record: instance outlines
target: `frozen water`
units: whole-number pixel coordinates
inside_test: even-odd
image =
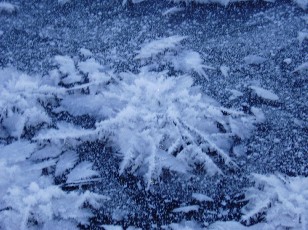
[[[12,1],[15,10],[0,10],[0,106],[0,228],[76,229],[76,227],[94,229],[101,226],[137,229],[165,228],[170,229],[265,229],[280,226],[305,228],[304,221],[307,200],[305,186],[308,173],[307,160],[307,81],[307,16],[305,10],[308,1],[201,1],[208,5],[178,3],[163,1],[129,1],[124,6],[114,1],[17,1]],[[243,220],[250,221],[251,226],[243,226]],[[254,172],[259,176],[251,177]]]

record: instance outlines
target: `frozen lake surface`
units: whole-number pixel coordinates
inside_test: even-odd
[[[36,204],[24,202],[35,211],[28,214],[6,214],[14,210],[12,192],[6,189],[13,185],[24,189],[36,181],[42,189],[49,183],[64,190],[83,193],[87,190],[109,197],[99,206],[87,201],[94,214],[89,222],[81,220],[85,218],[82,213],[66,217],[58,213],[51,215],[63,227],[62,219],[79,224],[78,227],[92,229],[109,229],[107,225],[132,226],[144,229],[179,229],[184,226],[189,229],[204,228],[217,221],[236,221],[248,225],[263,222],[273,226],[288,226],[278,221],[273,212],[261,207],[257,215],[247,220],[244,206],[247,207],[247,189],[254,186],[251,174],[276,175],[286,180],[292,194],[297,192],[297,183],[307,184],[308,171],[307,86],[308,37],[307,12],[290,1],[243,3],[232,4],[226,7],[214,4],[206,5],[177,3],[150,0],[135,4],[129,3],[123,6],[120,1],[72,1],[63,5],[54,0],[40,1],[9,1],[18,8],[11,11],[0,11],[0,75],[3,92],[0,117],[0,164],[4,167],[17,167],[21,170],[39,163],[47,165],[41,167],[37,178],[18,178],[19,173],[13,172],[11,180],[5,179],[7,174],[0,174],[0,195],[7,198],[0,200],[0,228],[8,228],[11,218],[15,215],[22,219],[27,227],[48,228],[48,221],[35,215],[36,205],[46,201],[36,193]],[[151,113],[158,114],[155,119],[160,120],[160,107],[179,112],[184,121],[174,125],[191,131],[184,144],[172,152],[176,159],[187,146],[194,146],[191,152],[207,149],[206,153],[220,169],[222,173],[210,175],[213,168],[205,166],[194,158],[180,158],[182,163],[173,168],[172,158],[169,165],[160,158],[160,149],[169,153],[174,131],[152,125]],[[10,111],[25,116],[26,112],[21,112],[24,106],[13,100],[9,93],[26,92],[29,87],[31,96],[24,94],[27,101],[34,99],[31,108],[39,101],[48,117],[42,123],[25,125],[34,116],[28,115],[19,135],[15,126],[22,119],[9,115]],[[183,93],[189,84],[177,75],[188,75],[203,94],[216,100],[201,97],[194,105],[194,91],[188,94]],[[149,157],[143,157],[152,142],[144,137],[148,135],[155,141],[162,135],[155,158],[161,160],[152,165]],[[212,130],[204,133],[214,144],[201,148],[202,129],[215,130],[206,119],[213,119],[218,133],[214,139]],[[158,90],[168,89],[166,94],[160,94],[158,113],[151,99],[157,95],[152,89],[157,84],[162,86]],[[24,79],[20,72],[36,78],[37,85],[31,86],[29,79],[19,84],[7,83],[11,79]],[[7,153],[18,149],[26,154],[23,160],[10,160]],[[118,120],[117,112],[125,107],[141,113],[141,117],[130,111],[122,115],[124,120]],[[220,149],[224,150],[237,167],[229,167],[226,158],[219,154]],[[292,220],[304,218],[306,211],[295,205],[298,211]],[[105,132],[114,133],[117,145],[110,144]],[[48,92],[56,97],[51,102],[42,96],[35,96]],[[142,73],[154,72],[153,80],[143,79]],[[216,119],[214,115],[221,107],[225,115]],[[307,227],[308,219],[305,224],[296,223],[295,229]],[[268,180],[278,186],[282,186],[277,178]],[[237,223],[230,222],[228,228],[238,229]],[[277,190],[278,198],[283,196],[282,188]],[[56,202],[51,201],[52,210],[57,209]],[[33,184],[28,191],[39,191]],[[93,132],[101,127],[105,134]],[[131,147],[131,155],[122,152]],[[308,197],[303,195],[303,202],[307,205]],[[136,136],[131,130],[138,130],[141,134]],[[267,181],[262,176],[255,181]],[[232,110],[244,112],[240,116]],[[188,103],[180,96],[187,96]],[[198,118],[190,121],[190,115]],[[48,132],[55,128],[60,132]],[[303,186],[303,192],[307,192],[307,186]],[[43,88],[47,83],[52,88]],[[174,110],[172,103],[179,106]],[[197,167],[206,168],[203,172]]]

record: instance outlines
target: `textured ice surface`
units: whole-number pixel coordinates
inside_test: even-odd
[[[7,217],[19,218],[22,210],[27,210],[21,198],[25,197],[26,203],[40,201],[38,193],[54,194],[61,193],[61,197],[32,208],[28,224],[43,223],[48,217],[35,221],[32,217],[41,215],[36,211],[45,208],[45,214],[50,207],[64,208],[54,215],[70,219],[51,223],[47,221],[44,226],[49,229],[55,226],[67,226],[71,229],[77,224],[72,219],[87,220],[88,210],[84,212],[79,207],[84,204],[81,195],[84,187],[90,187],[94,191],[110,194],[111,200],[103,204],[89,224],[92,228],[103,225],[118,225],[124,228],[131,226],[147,229],[164,226],[174,229],[201,229],[209,225],[218,229],[247,229],[235,221],[240,221],[245,189],[254,185],[247,180],[250,173],[271,174],[278,172],[286,176],[286,183],[268,183],[274,187],[255,188],[260,196],[273,197],[273,209],[269,212],[268,223],[275,223],[275,210],[280,208],[284,201],[293,203],[283,196],[279,196],[279,202],[274,202],[278,191],[292,191],[287,194],[297,194],[291,178],[307,177],[307,100],[307,39],[304,33],[307,29],[307,15],[292,2],[277,1],[273,4],[262,1],[230,4],[226,7],[215,5],[193,5],[177,4],[166,1],[144,1],[134,5],[117,6],[114,1],[74,1],[61,5],[56,1],[13,1],[19,7],[14,15],[3,11],[0,15],[2,35],[0,41],[0,67],[14,66],[25,74],[15,88],[16,81],[1,81],[1,103],[15,105],[9,101],[17,95],[27,96],[17,108],[9,107],[13,113],[1,110],[1,125],[0,134],[1,138],[0,173],[0,192],[10,200],[9,205],[0,204],[1,224],[12,224]],[[239,167],[229,169],[220,164],[226,174],[212,178],[200,174],[184,177],[163,170],[161,180],[152,180],[148,192],[142,178],[132,174],[118,175],[119,157],[113,154],[103,138],[97,142],[86,141],[81,144],[78,139],[87,129],[95,127],[95,119],[102,119],[116,111],[108,111],[114,101],[108,101],[110,106],[93,109],[92,103],[101,104],[101,97],[96,93],[108,85],[118,84],[119,78],[113,78],[113,73],[129,72],[120,75],[122,79],[138,72],[142,68],[155,71],[169,70],[168,75],[190,74],[201,89],[224,106],[245,110],[247,114],[254,115],[262,122],[250,139],[233,148],[231,156]],[[25,106],[38,108],[42,105],[48,110],[51,123],[43,125],[42,129],[47,128],[51,131],[24,128]],[[95,168],[100,175],[100,181],[88,185],[79,173],[71,174],[72,178],[83,180],[79,185],[66,184],[68,174],[83,161],[94,162],[93,168],[86,166],[87,171]],[[71,91],[65,90],[59,94],[49,88],[49,95],[56,95],[57,99],[51,103],[35,99],[45,91],[39,80],[43,74],[45,85],[57,87],[59,82],[66,87],[75,87]],[[160,44],[142,55],[146,58],[135,59],[146,45],[159,40]],[[69,196],[49,185],[56,183],[67,190],[76,189],[75,195]],[[175,208],[199,205],[198,211],[184,212],[172,212]],[[27,150],[29,140],[40,133],[43,137],[31,140],[40,145],[31,152]],[[265,229],[267,220],[261,218],[256,220],[262,222],[248,228],[254,229]],[[204,70],[210,79],[205,79],[196,69],[202,70],[204,63],[213,68]],[[166,42],[160,39],[181,36],[186,38],[178,42]],[[164,59],[176,55],[182,58],[175,70],[172,59]],[[9,74],[7,68],[1,74],[1,80],[11,78],[15,74]],[[82,96],[74,98],[74,93],[63,100],[61,95],[66,92],[71,93],[79,92]],[[9,128],[14,126],[19,128],[13,137],[9,138]],[[250,86],[262,87],[259,99]],[[265,59],[251,58],[250,63],[245,63],[244,58],[252,54]],[[238,143],[245,132],[239,129],[234,131],[239,135],[234,141]],[[15,146],[13,150],[3,152],[10,142]],[[93,101],[84,99],[90,92],[94,94]],[[213,200],[204,200],[197,194],[205,194]],[[279,103],[270,103],[275,97],[273,93],[279,96]],[[32,125],[42,120],[30,116]],[[25,144],[21,147],[17,147],[18,137]],[[62,107],[57,110],[50,109],[62,102]],[[59,120],[72,126],[56,125]],[[197,172],[202,171],[203,165],[196,165]],[[47,148],[49,144],[65,148]],[[54,56],[62,57],[61,62],[56,62]],[[189,50],[196,54],[185,56]],[[96,80],[95,84],[86,83],[90,80]],[[223,132],[223,127],[217,123],[218,128]],[[233,222],[224,222],[210,223],[220,220]],[[7,207],[12,207],[19,212],[12,211]],[[14,228],[19,229],[20,220]],[[72,113],[66,114],[64,107]],[[27,114],[32,114],[34,110],[28,110]],[[8,97],[2,94],[9,91]],[[162,12],[167,12],[166,16],[162,16]],[[303,9],[306,3],[302,1]]]

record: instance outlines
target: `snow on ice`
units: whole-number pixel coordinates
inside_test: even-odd
[[[135,59],[144,59],[152,57],[164,52],[165,50],[175,48],[177,45],[179,43],[185,39],[187,37],[183,36],[175,35],[173,36],[167,37],[152,41],[142,46],[141,49],[136,56]]]
[[[260,96],[260,98],[272,101],[278,101],[279,99],[279,97],[275,94],[269,90],[267,90],[258,86],[250,86],[250,87],[259,98]]]
[[[257,1],[228,6],[238,0],[210,0],[162,1],[154,5],[147,1],[137,0],[123,6],[111,2],[58,0],[43,2],[37,7],[26,1],[0,2],[0,37],[0,229],[78,229],[82,228],[127,229],[268,229],[308,229],[307,156],[303,150],[306,145],[304,133],[307,125],[305,121],[305,78],[308,66],[305,54],[307,34],[304,11],[296,7],[307,8],[307,0],[262,4]],[[264,101],[277,103],[283,99],[283,106],[278,108],[258,103]],[[218,4],[226,7],[193,5],[174,2]],[[251,24],[246,24],[248,16]]]
[[[14,5],[8,2],[0,2],[0,14],[2,13],[6,13],[11,14],[17,11],[17,6]]]

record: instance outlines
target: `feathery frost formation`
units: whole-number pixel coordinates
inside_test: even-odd
[[[260,108],[252,107],[243,111],[237,108],[226,107],[204,94],[193,79],[200,78],[211,82],[210,72],[217,69],[205,64],[204,54],[196,51],[185,49],[181,46],[188,37],[175,35],[147,42],[142,45],[133,60],[141,67],[133,72],[117,72],[109,69],[93,56],[90,50],[82,48],[79,57],[56,55],[53,60],[56,67],[45,76],[31,76],[19,72],[12,68],[2,68],[0,72],[0,228],[9,229],[30,229],[34,227],[45,229],[70,229],[89,226],[89,219],[111,198],[104,195],[104,188],[98,192],[81,187],[100,180],[103,174],[100,170],[100,166],[81,156],[80,146],[86,143],[104,142],[117,162],[118,175],[132,176],[137,182],[138,189],[148,191],[154,183],[159,183],[163,176],[168,174],[175,178],[184,176],[193,178],[200,173],[205,177],[214,175],[223,176],[226,171],[239,169],[233,157],[239,144],[250,136],[257,124],[264,121],[265,117]],[[307,228],[307,178],[284,178],[280,176],[253,175],[255,186],[247,190],[245,199],[248,203],[242,210],[242,223],[247,225],[265,219],[268,227]],[[260,98],[272,101],[278,101],[279,97],[269,90],[256,86],[248,86],[247,91],[251,90]],[[184,220],[179,223],[172,223],[165,227],[173,229],[201,229],[198,222]],[[172,213],[188,214],[199,211],[200,205],[179,204],[181,206],[171,209]],[[235,222],[216,222],[208,228],[219,229],[227,226],[231,229],[241,228],[246,229],[242,224]],[[253,55],[245,58],[246,65],[259,65],[267,59]],[[200,202],[213,202],[213,199],[204,194],[192,192],[192,200]],[[222,65],[220,69],[224,76],[228,77],[230,68]],[[306,62],[293,71],[306,71]],[[233,91],[233,96],[243,95],[238,91]],[[111,225],[103,225],[106,229],[116,227]],[[277,218],[278,213],[284,216],[283,220]],[[92,122],[86,124],[85,117]],[[58,1],[63,4],[69,1]],[[225,5],[230,2],[219,2]]]
[[[308,229],[308,178],[304,177],[297,177],[291,178],[280,175],[264,175],[254,174],[253,177],[256,185],[246,191],[246,198],[249,202],[243,209],[243,214],[242,221],[249,223],[265,216],[266,223],[273,229],[283,228],[286,229]]]
[[[78,61],[68,56],[55,56],[54,61],[57,67],[44,77],[36,76],[32,77],[10,68],[0,70],[1,135],[2,145],[0,153],[1,175],[0,226],[4,228],[18,228],[25,229],[32,226],[40,226],[46,229],[52,226],[68,226],[87,225],[91,214],[90,209],[99,207],[108,197],[87,191],[64,192],[61,187],[71,185],[86,184],[100,177],[99,171],[95,171],[91,162],[81,160],[77,152],[77,147],[85,141],[108,140],[113,152],[120,158],[119,174],[132,174],[143,179],[149,189],[153,180],[159,180],[163,170],[169,170],[176,173],[193,175],[195,170],[202,170],[211,175],[223,173],[222,165],[233,168],[237,166],[229,155],[235,143],[236,138],[243,139],[249,136],[256,121],[254,116],[229,108],[222,107],[214,100],[202,94],[199,88],[193,85],[193,78],[182,73],[193,71],[205,77],[203,61],[199,53],[193,51],[173,52],[179,49],[178,44],[186,37],[172,36],[151,42],[143,46],[136,58],[141,61],[143,66],[138,73],[125,72],[117,74],[109,71],[96,60],[87,55]],[[73,117],[87,115],[96,120],[95,126],[89,128],[81,127],[68,121],[59,121],[55,118],[61,114],[68,114]],[[178,76],[170,76],[168,69],[161,72],[149,65],[157,55],[162,56],[162,62],[169,60],[174,64]]]
[[[144,45],[135,59],[148,59],[138,74],[124,72],[119,74],[103,72],[103,67],[92,58],[75,63],[72,58],[65,56],[56,56],[55,60],[60,69],[51,72],[59,79],[59,83],[67,86],[68,95],[63,95],[55,112],[67,112],[73,116],[91,115],[96,121],[95,127],[89,129],[79,128],[68,124],[58,123],[56,129],[43,130],[34,138],[37,140],[84,139],[93,141],[99,138],[108,138],[122,159],[119,169],[120,174],[125,172],[143,177],[148,188],[153,180],[158,180],[164,168],[181,173],[193,172],[198,164],[210,175],[222,172],[217,162],[222,161],[229,167],[237,167],[228,155],[234,146],[236,138],[243,139],[248,137],[257,121],[255,117],[230,108],[224,108],[212,99],[202,94],[198,87],[193,87],[193,80],[189,75],[169,76],[168,71],[158,72],[148,63],[159,54],[162,62],[169,60],[180,62],[179,72],[190,72],[191,67],[204,76],[204,65],[199,53],[192,51],[185,51],[179,54],[173,52],[184,37],[174,36],[153,41]]]

